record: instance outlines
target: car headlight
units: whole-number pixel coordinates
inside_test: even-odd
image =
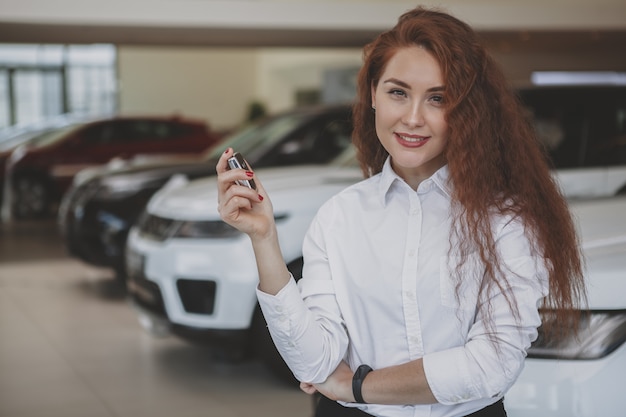
[[[216,220],[214,221],[186,221],[180,222],[180,226],[176,228],[176,232],[171,236],[174,238],[196,238],[200,239],[205,238],[233,238],[244,234],[235,228],[220,220]],[[275,215],[275,220],[277,223],[286,219],[288,215]]]
[[[564,337],[557,327],[548,334],[539,329],[539,336],[528,351],[528,358],[571,359],[597,359],[608,355],[626,342],[626,310],[604,310],[600,311],[591,311],[580,316],[578,323],[578,332]]]
[[[186,221],[181,223],[177,230],[172,237],[177,238],[228,238],[237,237],[243,233],[222,221]]]

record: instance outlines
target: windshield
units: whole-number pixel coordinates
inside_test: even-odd
[[[308,114],[294,113],[280,116],[249,125],[238,132],[232,135],[223,141],[219,147],[211,149],[205,159],[217,160],[221,154],[226,148],[230,147],[243,154],[250,161],[254,160],[262,155],[282,139],[297,126],[301,124],[303,119],[307,118]]]
[[[24,143],[32,143],[36,140],[43,137],[50,135],[52,133],[56,132],[56,128],[49,128],[36,131],[25,132],[19,135],[15,136],[0,143],[0,151],[6,151],[17,148],[20,145]]]
[[[34,147],[42,147],[50,145],[57,142],[62,139],[70,132],[76,129],[76,128],[82,124],[72,124],[61,128],[48,131],[34,137],[27,142]]]

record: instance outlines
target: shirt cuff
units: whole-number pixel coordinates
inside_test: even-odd
[[[298,292],[297,285],[295,280],[290,273],[290,278],[286,285],[282,288],[279,291],[276,295],[269,294],[259,289],[258,284],[256,289],[257,297],[261,303],[262,302],[266,303],[269,305],[275,304],[284,301],[289,296],[285,295],[292,291],[293,293],[294,287],[296,292]]]
[[[305,314],[305,307],[302,301],[297,284],[292,275],[286,285],[275,295],[269,294],[262,291],[257,287],[256,291],[259,304],[265,317],[267,323],[275,330],[274,337],[287,340],[292,334],[292,319]]]
[[[477,399],[481,397],[470,378],[470,374],[467,364],[465,349],[461,347],[428,354],[423,357],[423,363],[425,375],[430,388],[437,401],[442,404],[449,405],[457,404]]]

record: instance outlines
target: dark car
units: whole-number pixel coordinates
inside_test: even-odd
[[[553,85],[521,89],[519,94],[522,101],[527,107],[539,137],[544,146],[562,188],[570,198],[579,197],[603,197],[626,193],[626,86],[610,85]]]
[[[141,164],[120,169],[104,170],[90,173],[85,180],[79,181],[66,193],[59,211],[59,226],[70,254],[90,264],[114,268],[120,278],[125,274],[124,252],[127,235],[152,195],[174,177],[180,175],[190,179],[214,175],[217,159],[226,147],[231,147],[242,153],[253,168],[328,163],[350,146],[352,127],[349,105],[297,109],[265,118],[250,125],[227,138],[216,148],[207,152],[195,162],[173,159],[156,163]]]
[[[56,132],[78,124],[96,120],[94,117],[78,114],[65,114],[53,117],[38,123],[34,123],[26,125],[14,126],[3,129],[0,135],[0,180],[3,184],[0,188],[0,202],[5,203],[4,198],[4,194],[10,194],[10,190],[8,181],[4,181],[7,177],[7,164],[21,153],[26,146],[32,146],[44,141]],[[18,147],[22,147],[18,153],[13,153]]]
[[[127,158],[141,154],[198,154],[215,145],[220,139],[220,135],[211,132],[204,121],[175,117],[112,117],[85,123],[72,124],[47,134],[43,139],[26,147],[20,147],[12,152],[6,164],[6,171],[11,189],[11,204],[14,215],[21,218],[45,215],[51,210],[69,187],[75,174],[86,167],[104,164],[114,158]]]

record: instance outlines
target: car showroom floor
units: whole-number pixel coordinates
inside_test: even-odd
[[[194,345],[171,336],[157,338],[143,330],[126,299],[125,291],[108,270],[93,268],[67,256],[52,220],[0,224],[0,417],[153,417],[168,416],[184,417],[311,416],[311,398],[294,387],[283,384],[267,371],[261,363],[251,360],[234,363],[225,363],[216,358],[207,347]]]

